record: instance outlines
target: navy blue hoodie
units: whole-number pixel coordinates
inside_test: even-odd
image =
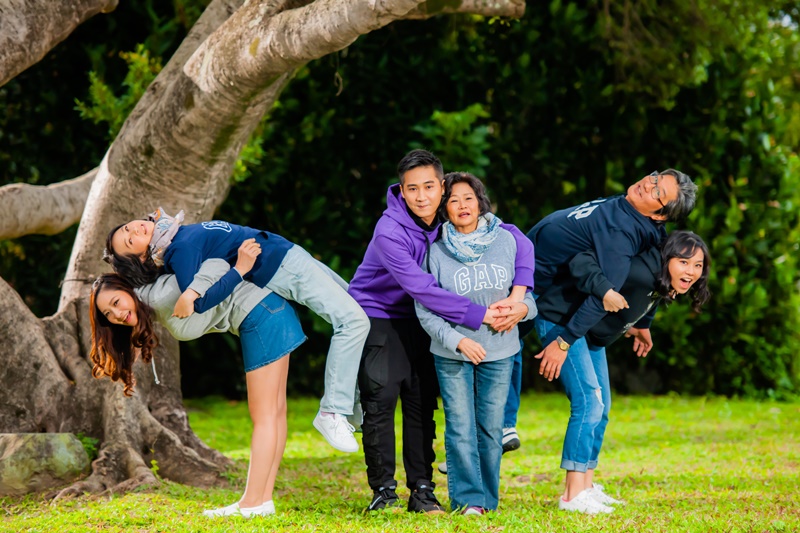
[[[659,244],[667,236],[663,225],[641,214],[622,195],[600,199],[550,214],[532,228],[528,233],[536,251],[536,260],[534,292],[541,295],[552,285],[563,282],[570,283],[569,263],[575,255],[588,250],[594,251],[603,272],[615,290],[619,291],[628,277],[633,257]],[[601,300],[590,295],[568,320],[562,339],[571,344],[583,336],[606,315]]]

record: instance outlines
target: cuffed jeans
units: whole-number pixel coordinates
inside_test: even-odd
[[[499,499],[500,466],[502,454],[502,417],[508,391],[513,363],[513,357],[478,364],[435,356],[435,364],[445,411],[445,444],[450,504],[453,510],[476,506],[489,510],[496,510]]]
[[[327,358],[324,382],[325,392],[320,404],[321,411],[352,416],[358,371],[365,340],[369,331],[369,319],[359,305],[347,292],[347,283],[333,271],[315,259],[302,248],[295,245],[289,251],[267,287],[286,299],[294,301],[309,308],[333,326],[333,333]]]
[[[364,350],[358,379],[364,416],[362,426],[362,438],[369,485],[375,491],[383,487],[396,487],[395,473],[396,463],[394,419],[398,396],[402,402],[403,460],[407,477],[407,487],[413,490],[419,481],[431,482],[435,457],[433,446],[436,426],[433,416],[437,405],[438,385],[430,345],[430,338],[415,318],[393,319],[370,318],[371,327]]]
[[[584,472],[597,467],[598,459],[609,417],[611,398],[608,368],[605,348],[589,345],[585,338],[579,338],[570,348],[560,374],[560,380],[570,401],[571,411],[563,446],[561,468],[570,471]],[[564,327],[537,316],[534,320],[536,331],[544,348],[564,332]]]

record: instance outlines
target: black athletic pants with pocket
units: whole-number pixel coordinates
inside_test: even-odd
[[[362,427],[362,437],[369,484],[374,491],[382,487],[395,486],[395,441],[394,418],[398,397],[402,402],[403,458],[409,489],[414,490],[418,481],[432,481],[432,465],[435,460],[433,445],[436,430],[433,414],[437,406],[438,386],[429,337],[416,318],[402,319],[370,318],[371,327],[362,356],[358,379],[364,416]]]

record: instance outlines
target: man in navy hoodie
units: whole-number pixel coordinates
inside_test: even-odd
[[[499,330],[511,329],[527,312],[527,306],[521,302],[527,289],[533,287],[534,256],[531,242],[514,226],[504,224],[517,241],[514,287],[508,298],[487,308],[439,287],[434,277],[421,268],[426,254],[439,232],[438,210],[444,193],[442,164],[434,155],[424,150],[413,150],[398,163],[399,183],[391,186],[387,193],[387,208],[378,222],[362,263],[358,268],[350,284],[349,293],[363,308],[370,320],[371,329],[365,345],[358,379],[364,416],[362,427],[368,481],[375,495],[367,509],[372,511],[401,505],[396,491],[394,415],[398,397],[402,400],[403,430],[403,458],[410,495],[407,509],[412,512],[437,513],[445,512],[434,494],[435,485],[431,481],[435,454],[432,447],[435,434],[434,411],[437,407],[438,386],[430,346],[430,339],[419,324],[414,307],[414,300],[449,321],[475,329],[483,323],[492,324]]]
[[[697,188],[687,175],[673,168],[645,176],[629,187],[626,194],[597,200],[550,214],[534,226],[528,233],[536,248],[535,294],[543,294],[550,287],[572,282],[568,264],[579,252],[594,251],[604,276],[618,292],[629,275],[632,258],[660,244],[666,236],[663,223],[683,219],[694,209]],[[559,509],[588,513],[611,512],[609,504],[620,503],[602,492],[602,487],[593,483],[593,476],[608,419],[610,404],[610,387],[605,354],[587,343],[584,336],[607,315],[602,300],[591,295],[575,310],[565,316],[563,325],[550,322],[539,314],[533,321],[544,350],[534,357],[541,360],[538,373],[550,381],[559,377],[571,404],[571,413],[563,446],[561,468],[567,471],[565,492],[559,503]],[[649,329],[638,329],[635,338],[644,348],[644,354],[653,346]],[[519,400],[510,394],[508,402],[519,404]]]

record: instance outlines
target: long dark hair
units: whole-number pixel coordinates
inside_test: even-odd
[[[91,351],[90,355],[93,365],[92,374],[96,379],[107,375],[114,381],[122,381],[124,386],[123,392],[125,396],[131,396],[135,382],[132,367],[138,354],[145,363],[149,363],[158,344],[158,339],[153,329],[153,310],[138,298],[129,282],[118,274],[103,274],[94,282],[90,297]],[[138,322],[132,327],[111,323],[99,310],[96,300],[99,294],[106,290],[120,290],[131,296],[135,305]]]
[[[162,273],[162,269],[157,266],[152,258],[149,248],[146,250],[144,260],[133,254],[119,254],[114,251],[112,244],[112,240],[116,232],[126,224],[120,224],[111,230],[107,237],[105,247],[103,259],[112,266],[115,272],[126,279],[135,289],[154,282]]]
[[[465,183],[473,189],[480,209],[480,215],[483,215],[491,211],[491,204],[485,187],[481,180],[472,174],[467,172],[458,171],[447,173],[444,178],[445,182],[445,189],[442,201],[440,205],[440,217],[445,220],[447,219],[447,209],[446,205],[449,198],[452,193],[453,186],[458,183]]]
[[[692,300],[692,307],[695,312],[700,312],[701,308],[708,300],[711,294],[708,288],[708,277],[711,260],[707,246],[701,238],[692,231],[673,231],[661,245],[662,265],[658,292],[666,297],[672,291],[671,278],[669,271],[669,261],[674,258],[690,259],[695,255],[698,249],[703,252],[703,270],[699,279],[693,284],[688,293]]]

